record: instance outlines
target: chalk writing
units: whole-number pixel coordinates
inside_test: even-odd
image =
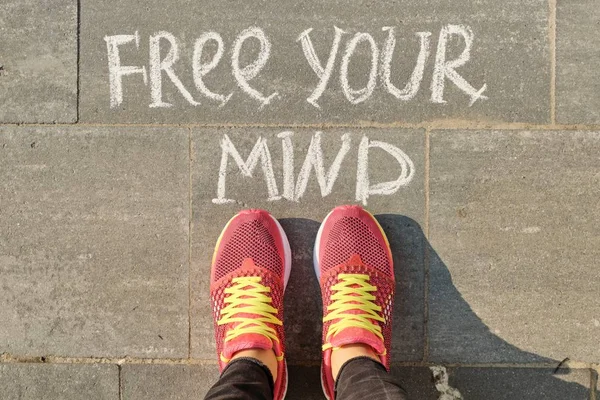
[[[445,78],[449,79],[471,97],[470,107],[479,99],[488,99],[482,93],[486,90],[487,86],[485,83],[479,91],[472,86],[461,76],[456,72],[456,68],[462,66],[468,62],[470,58],[470,52],[473,44],[474,36],[472,30],[468,27],[460,25],[449,25],[441,29],[438,45],[434,71],[431,88],[432,92],[431,100],[435,103],[445,103],[443,96],[445,84]],[[464,49],[460,56],[455,60],[451,61],[446,61],[446,45],[448,40],[451,35],[461,35],[464,39],[466,44]]]
[[[131,42],[135,42],[136,48],[139,49],[140,39],[137,30],[134,35],[121,35],[107,36],[104,38],[107,44],[109,71],[110,101],[111,108],[120,106],[123,101],[123,90],[122,77],[135,74],[142,74],[144,84],[148,84],[146,67],[121,66],[119,46],[127,44]]]
[[[408,81],[401,90],[392,83],[394,53],[396,49],[396,28],[389,26],[381,28],[385,36],[380,46],[377,39],[369,32],[358,32],[351,36],[345,31],[334,25],[331,45],[326,60],[319,57],[313,43],[314,28],[305,29],[297,38],[298,46],[289,46],[285,50],[290,52],[299,50],[317,79],[314,88],[309,88],[307,102],[317,109],[324,107],[319,101],[330,83],[335,70],[339,67],[339,89],[349,104],[355,106],[370,100],[378,85],[394,100],[406,102],[414,99],[421,88],[425,70],[431,53],[431,31],[416,32],[419,50],[415,65]],[[110,108],[116,108],[123,104],[123,82],[125,77],[140,74],[143,82],[150,90],[150,108],[167,108],[175,106],[163,99],[163,81],[170,82],[188,104],[199,107],[204,98],[209,103],[224,108],[236,92],[216,93],[207,86],[210,72],[219,68],[227,46],[220,33],[212,31],[201,33],[194,43],[192,61],[192,74],[195,91],[188,90],[175,72],[175,66],[180,60],[180,44],[176,36],[166,31],[160,31],[149,36],[149,54],[148,65],[128,66],[121,64],[120,51],[140,52],[140,34],[106,36],[110,98]],[[447,83],[451,82],[470,99],[469,107],[479,100],[489,99],[484,93],[487,89],[486,82],[478,90],[457,71],[471,60],[471,53],[475,40],[475,34],[468,25],[446,25],[441,28],[437,45],[430,88],[431,92],[430,103],[445,104],[444,94]],[[283,98],[278,92],[267,94],[250,82],[259,76],[267,65],[271,56],[272,44],[263,28],[253,26],[241,31],[232,42],[230,66],[232,81],[245,98],[257,102],[259,110]],[[366,83],[362,88],[350,82],[349,69],[359,47],[368,47],[369,67],[363,71]],[[456,59],[447,58],[448,42],[464,43],[464,48]],[[253,61],[242,67],[240,60],[254,53],[254,49],[248,49],[247,41],[259,42],[259,51]],[[204,50],[208,43],[216,46],[216,51],[209,60],[203,60]],[[343,54],[338,58],[342,46]],[[362,77],[353,75],[358,80]]]
[[[325,197],[331,193],[335,182],[338,176],[341,164],[350,148],[350,137],[346,134],[341,137],[342,144],[328,172],[326,172],[323,160],[323,155],[321,143],[321,132],[316,132],[312,138],[311,142],[297,180],[294,200],[298,202],[304,194],[306,190],[310,176],[311,169],[314,169],[320,189],[322,197]],[[288,160],[284,160],[284,164],[289,162]]]
[[[415,170],[412,160],[400,149],[390,144],[379,141],[370,141],[366,136],[361,139],[358,154],[357,174],[356,195],[356,199],[366,205],[369,196],[374,194],[381,195],[390,195],[395,193],[401,187],[409,184],[413,178]],[[394,181],[382,182],[371,186],[368,172],[369,148],[379,148],[385,151],[394,157],[400,166],[400,173],[398,178]]]
[[[272,201],[280,199],[276,182],[270,153],[266,139],[259,137],[245,163],[236,148],[227,135],[224,135],[221,143],[222,155],[219,172],[217,198],[212,201],[216,204],[225,204],[235,202],[235,200],[225,198],[227,169],[229,156],[233,158],[242,174],[247,177],[251,177],[260,159],[267,186],[268,200]]]
[[[256,77],[265,65],[269,57],[270,53],[271,45],[264,32],[259,28],[253,27],[245,30],[237,37],[234,43],[234,49],[232,55],[232,66],[233,74],[240,88],[251,97],[261,102],[261,107],[270,103],[272,99],[278,95],[278,93],[274,93],[266,97],[249,85],[248,81]],[[248,39],[254,37],[260,41],[261,48],[257,59],[241,69],[239,65],[239,59],[243,43]]]
[[[210,99],[218,101],[220,103],[220,107],[224,106],[229,100],[233,93],[226,96],[221,94],[214,93],[207,88],[202,78],[215,68],[216,68],[224,53],[224,43],[222,38],[217,32],[208,32],[201,35],[195,42],[193,57],[193,77],[196,88],[205,96]],[[206,63],[201,62],[204,46],[210,41],[214,41],[217,45],[217,50],[212,59]]]
[[[347,44],[344,55],[342,59],[340,70],[340,84],[344,94],[350,103],[357,104],[362,102],[368,99],[374,91],[377,81],[378,49],[374,39],[369,33],[357,33]],[[357,46],[362,42],[368,42],[371,52],[371,66],[367,86],[357,90],[351,88],[348,79],[348,68],[350,60]]]
[[[175,86],[187,101],[194,106],[200,105],[187,90],[181,81],[176,75],[173,69],[173,65],[179,58],[179,47],[176,37],[168,32],[161,31],[150,37],[150,57],[149,61],[150,67],[150,76],[151,96],[152,102],[149,108],[162,107],[172,107],[172,103],[167,103],[162,100],[162,72],[164,71]],[[169,49],[166,57],[161,61],[160,56],[161,52],[160,45],[162,38],[169,42]]]
[[[235,199],[226,196],[228,168],[231,158],[244,178],[252,178],[255,170],[260,162],[267,190],[267,201],[285,200],[300,202],[305,193],[313,171],[320,189],[321,196],[325,197],[331,194],[343,163],[351,148],[352,140],[350,134],[343,134],[340,138],[340,146],[336,156],[327,170],[325,165],[321,141],[322,133],[318,131],[313,135],[298,176],[294,180],[294,158],[293,131],[283,131],[276,136],[281,139],[282,157],[283,193],[280,195],[268,142],[265,138],[259,137],[247,157],[245,161],[228,135],[224,134],[221,140],[221,158],[217,186],[217,197],[211,201],[216,204],[236,203]],[[358,148],[355,200],[366,205],[371,195],[392,195],[412,181],[415,171],[414,164],[407,154],[394,145],[380,141],[371,140],[366,136],[362,136]],[[397,163],[398,178],[391,181],[372,183],[369,177],[369,150],[376,148],[382,150],[392,156]]]
[[[342,35],[344,31],[334,26],[335,34],[333,42],[325,68],[323,68],[316,53],[309,35],[313,28],[308,29],[301,34],[298,39],[301,43],[304,55],[312,69],[317,75],[319,79],[319,83],[312,93],[307,99],[309,103],[318,108],[320,108],[317,101],[323,93],[331,76]]]
[[[396,43],[394,27],[384,27],[383,30],[389,33],[383,50],[381,70],[381,76],[384,85],[390,94],[399,99],[404,101],[408,101],[415,97],[420,87],[423,77],[426,62],[430,53],[430,32],[419,32],[416,34],[420,39],[420,49],[415,68],[412,73],[409,81],[402,90],[399,89],[391,83],[391,64]]]

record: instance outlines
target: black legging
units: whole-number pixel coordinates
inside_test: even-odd
[[[358,357],[350,360],[341,367],[335,387],[336,400],[359,400],[372,399],[407,400],[406,393],[399,384],[385,369],[379,362],[367,357]],[[207,393],[205,400],[223,400],[228,399],[251,400],[271,400],[273,396],[273,381],[271,373],[266,366],[257,360],[249,358],[239,358],[230,362],[215,385]]]

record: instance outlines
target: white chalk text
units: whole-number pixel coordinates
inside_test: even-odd
[[[216,204],[236,203],[236,199],[227,197],[227,186],[229,166],[233,162],[243,177],[252,178],[259,165],[266,185],[266,200],[271,201],[285,200],[299,202],[304,196],[313,172],[318,184],[321,196],[326,197],[332,193],[342,165],[353,145],[351,135],[345,134],[341,136],[339,149],[331,165],[325,165],[321,142],[323,134],[318,131],[314,133],[297,177],[294,175],[295,167],[293,138],[294,132],[285,131],[276,135],[281,142],[282,156],[282,169],[281,173],[282,191],[278,184],[269,146],[269,140],[259,137],[251,150],[241,152],[247,155],[245,160],[236,146],[227,134],[223,135],[221,141],[221,157],[217,185],[217,197],[211,201]],[[415,167],[409,156],[397,147],[389,143],[370,139],[363,135],[357,144],[359,156],[351,158],[356,160],[356,175],[355,200],[366,205],[371,195],[391,195],[410,183],[415,173]],[[395,165],[385,165],[389,170],[397,173],[397,179],[383,182],[372,182],[369,175],[369,157],[371,149],[376,148],[386,153],[396,161]]]
[[[301,32],[297,38],[297,46],[290,46],[287,51],[300,50],[315,76],[314,87],[307,89],[306,101],[317,109],[322,107],[321,97],[327,88],[337,85],[349,105],[358,105],[371,99],[376,88],[380,87],[389,97],[390,101],[407,102],[413,100],[421,88],[428,60],[433,58],[433,71],[431,80],[429,102],[438,104],[447,103],[443,95],[449,82],[466,95],[470,107],[478,100],[487,100],[485,83],[478,88],[469,83],[457,70],[470,62],[475,35],[471,28],[465,25],[446,25],[440,29],[434,58],[432,54],[432,32],[418,32],[414,34],[415,45],[420,47],[410,78],[402,88],[392,83],[395,66],[393,62],[396,49],[397,28],[393,27],[382,27],[380,33],[359,32],[351,34],[338,27],[333,27],[330,35],[321,31],[321,38],[310,28]],[[123,104],[123,85],[138,82],[149,88],[149,108],[167,108],[175,106],[163,97],[164,85],[172,85],[185,101],[191,105],[212,104],[216,107],[225,107],[234,94],[257,104],[259,110],[283,97],[277,91],[269,92],[253,82],[261,73],[269,61],[273,46],[266,32],[261,27],[249,27],[238,34],[232,42],[227,43],[219,33],[214,31],[205,32],[198,36],[193,45],[191,72],[194,87],[186,87],[175,71],[174,65],[181,63],[181,42],[171,33],[162,30],[149,36],[148,41],[149,52],[148,63],[144,65],[123,65],[121,58],[123,51],[130,55],[140,53],[140,43],[142,39],[138,33],[105,36],[108,64],[110,96],[110,107],[115,108]],[[210,88],[211,73],[221,65],[230,69],[231,83],[238,87],[230,92],[218,93]],[[352,78],[362,83],[352,82],[349,73],[350,65],[359,48],[366,48],[369,55],[369,66],[365,70],[363,79]],[[464,47],[458,57],[449,59],[447,49],[449,41],[461,40]],[[247,51],[250,55],[257,53],[252,49],[248,50],[250,40],[259,44],[259,50],[252,62],[241,66],[242,55]],[[313,44],[317,40],[329,44],[329,52],[319,56]],[[331,82],[335,71],[339,77],[339,83]],[[204,55],[211,53],[212,57],[208,61]]]

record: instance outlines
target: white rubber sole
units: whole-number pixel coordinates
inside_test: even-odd
[[[317,234],[313,251],[313,267],[317,278],[319,281],[321,276],[319,259],[320,251],[320,242],[324,227],[328,219],[334,211],[332,209],[327,215],[322,222],[319,229]],[[322,371],[323,367],[321,364],[320,379],[322,390],[324,395],[327,400],[333,400],[327,396],[327,393],[324,381],[323,380],[323,375]]]
[[[320,242],[324,227],[326,222],[333,212],[332,209],[327,215],[321,224],[317,234],[313,251],[313,267],[316,275],[319,280],[321,275],[320,269],[319,258],[320,246]]]
[[[270,218],[274,221],[278,229],[283,242],[284,250],[284,290],[287,285],[291,274],[292,260],[292,256],[291,247],[288,238],[278,220],[269,214]]]
[[[278,220],[269,214],[271,218],[275,223],[278,228],[283,243],[284,249],[284,293],[291,273],[292,258],[291,247],[288,239],[286,234]],[[289,376],[287,364],[287,360],[284,360],[285,366],[285,372],[286,376],[285,380],[286,384],[283,390],[282,399],[285,399],[289,385]]]

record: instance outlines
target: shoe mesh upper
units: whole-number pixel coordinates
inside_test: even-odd
[[[338,265],[346,263],[352,255],[357,254],[361,257],[362,261],[367,265],[386,275],[392,270],[389,261],[387,251],[381,239],[377,237],[363,221],[355,217],[345,216],[335,221],[327,238],[321,261],[320,259],[322,271],[325,272]]]
[[[241,224],[237,227],[218,255],[215,264],[215,280],[218,280],[229,273],[234,271],[240,267],[244,259],[251,258],[255,264],[272,272],[277,276],[281,275],[283,271],[283,266],[282,261],[277,249],[275,240],[267,228],[258,220],[253,220]]]

